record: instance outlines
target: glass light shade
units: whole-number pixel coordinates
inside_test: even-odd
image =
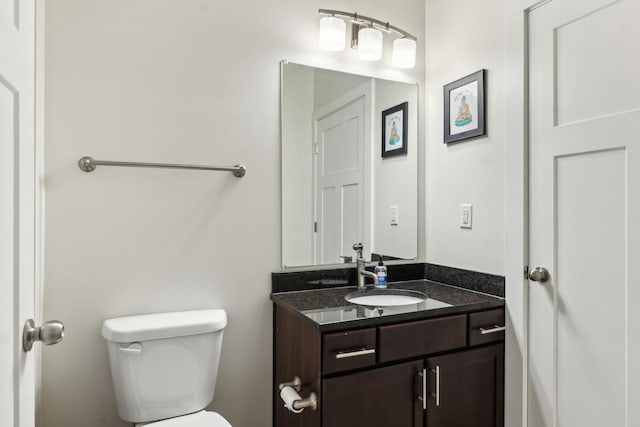
[[[392,62],[395,67],[400,68],[412,68],[415,66],[416,52],[416,41],[408,38],[398,38],[393,43],[393,49]]]
[[[383,39],[382,32],[376,29],[367,27],[359,30],[358,35],[358,55],[362,60],[375,61],[382,59]]]
[[[346,24],[344,20],[331,16],[327,16],[320,19],[319,41],[319,46],[323,49],[331,51],[339,51],[344,50],[346,42]]]

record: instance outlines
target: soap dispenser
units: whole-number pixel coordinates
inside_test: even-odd
[[[375,285],[376,288],[387,288],[387,268],[383,263],[382,257],[380,254],[378,264],[375,268],[374,271],[378,279],[378,284]]]

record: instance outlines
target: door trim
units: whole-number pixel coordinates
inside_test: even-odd
[[[35,0],[35,90],[34,97],[35,114],[34,157],[35,189],[34,200],[35,204],[34,239],[35,258],[34,287],[34,297],[35,301],[34,318],[38,325],[43,324],[44,261],[45,201],[45,176],[44,139],[45,122],[44,118],[45,102],[45,0]],[[37,411],[40,406],[41,375],[42,369],[42,346],[36,346],[34,351],[35,399],[36,417]]]
[[[528,112],[528,28],[529,12],[553,0],[520,0],[515,2],[507,2],[505,10],[505,141],[510,141],[505,146],[506,165],[505,174],[505,245],[506,311],[507,332],[505,339],[505,425],[527,427],[528,375],[528,306],[529,302],[528,281],[525,277],[525,270],[528,265],[528,135],[529,131]]]

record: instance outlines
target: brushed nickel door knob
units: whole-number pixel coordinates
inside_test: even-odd
[[[46,322],[40,327],[36,327],[33,318],[26,321],[23,330],[23,348],[26,353],[31,350],[34,342],[39,341],[46,345],[51,345],[59,343],[64,337],[64,324],[59,321],[50,321]]]
[[[531,271],[529,275],[529,280],[541,283],[544,283],[548,281],[550,277],[549,271],[543,267],[537,267]]]

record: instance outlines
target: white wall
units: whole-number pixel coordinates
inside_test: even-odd
[[[481,2],[469,0],[452,2],[428,0],[426,4],[426,100],[427,108],[426,141],[427,147],[426,248],[427,262],[504,275],[504,108],[504,1]],[[486,98],[487,136],[448,145],[443,144],[443,86],[482,68],[486,69]],[[473,230],[459,228],[459,204],[471,203],[473,207]]]
[[[372,159],[373,169],[373,188],[372,249],[375,253],[407,259],[416,258],[418,237],[417,224],[418,146],[418,124],[414,118],[423,115],[418,106],[418,88],[414,86],[376,79],[374,90],[374,105],[373,114],[374,118]],[[407,145],[407,154],[385,158],[381,158],[382,144],[382,112],[403,102],[408,102]],[[390,206],[398,206],[398,225],[390,225],[391,214]]]
[[[235,427],[271,426],[272,338],[270,292],[270,272],[280,267],[279,61],[285,57],[294,62],[412,82],[424,81],[423,54],[424,3],[419,0],[390,1],[339,0],[326,2],[289,0],[217,2],[201,0],[111,0],[60,0],[46,4],[46,88],[45,113],[46,175],[45,318],[63,320],[67,328],[66,341],[43,352],[42,402],[38,416],[39,427],[125,426],[116,413],[105,346],[99,334],[103,319],[137,313],[216,307],[224,307],[230,317],[224,340],[217,392],[211,407],[223,413]],[[334,54],[320,52],[316,47],[319,7],[355,11],[389,21],[420,37],[416,68],[407,72],[391,69],[389,49],[382,63],[371,64],[357,61],[353,52]],[[243,163],[249,171],[242,180],[225,173],[100,167],[89,175],[77,169],[76,161],[86,154],[102,159],[195,163],[222,165]]]
[[[313,205],[313,186],[311,170],[313,161],[312,136],[312,117],[314,106],[314,68],[288,63],[283,69],[282,113],[283,117],[281,158],[282,177],[282,265],[291,266],[313,265],[313,235],[312,231]]]
[[[522,135],[522,122],[505,123],[507,117],[506,105],[521,108],[522,92],[507,94],[505,90],[505,77],[509,60],[511,82],[509,87],[522,88],[522,37],[509,39],[509,50],[506,41],[505,7],[509,5],[512,24],[523,25],[521,2],[479,2],[472,0],[449,2],[426,0],[426,13],[427,180],[426,241],[428,262],[508,276],[512,281],[507,283],[507,325],[505,369],[505,426],[514,427],[522,424],[522,375],[525,350],[522,335],[525,327],[523,314],[522,259],[522,248],[513,248],[513,253],[505,254],[505,233],[518,234],[523,222],[511,223],[511,229],[506,229],[505,212],[507,166],[504,153],[509,150],[518,152],[518,148],[508,147],[505,128],[510,126],[512,135]],[[443,145],[443,85],[483,68],[487,70],[486,79],[486,93],[487,136],[449,146]],[[473,230],[458,228],[458,210],[461,203],[473,203]],[[510,184],[511,200],[518,200],[518,194],[522,195],[522,181]],[[523,34],[511,29],[509,34]],[[523,166],[511,165],[512,170]]]
[[[314,109],[319,109],[326,106],[337,98],[352,90],[362,85],[370,79],[366,76],[346,73],[338,73],[324,69],[316,69],[314,75],[314,84],[313,88],[314,96]]]

